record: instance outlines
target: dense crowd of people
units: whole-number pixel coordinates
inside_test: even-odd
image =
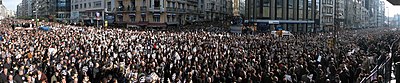
[[[400,33],[389,29],[372,29],[344,31],[336,33],[323,32],[319,33],[295,34],[295,37],[278,37],[265,33],[259,33],[250,35],[244,34],[233,34],[228,32],[229,30],[216,27],[208,27],[208,25],[198,26],[192,26],[197,28],[174,30],[143,30],[119,29],[110,28],[108,29],[99,29],[91,27],[84,27],[64,25],[56,25],[52,31],[34,30],[13,30],[5,21],[0,27],[0,34],[3,38],[0,44],[0,83],[21,83],[25,82],[30,83],[131,83],[135,82],[194,83],[217,83],[219,82],[230,83],[236,82],[263,83],[349,83],[360,82],[362,78],[368,76],[373,67],[381,61],[388,57],[389,49],[388,45],[394,41],[393,39],[400,38]],[[42,24],[52,26],[49,22]],[[334,44],[328,43],[334,40]]]

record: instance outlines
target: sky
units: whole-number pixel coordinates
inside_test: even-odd
[[[385,6],[387,7],[386,10],[386,14],[384,15],[388,16],[388,14],[391,18],[392,17],[397,14],[400,14],[400,6],[394,6],[388,2],[386,1],[388,0],[384,0],[385,2]]]
[[[387,8],[385,13],[387,13],[384,15],[392,17],[397,14],[400,14],[400,6],[395,6],[391,5],[388,1],[387,3],[387,0],[382,0],[380,1],[385,1],[385,5]],[[17,6],[20,2],[21,3],[22,0],[3,0],[3,4],[5,5],[7,9],[16,11],[17,10]]]
[[[17,9],[17,5],[23,1],[21,0],[1,0],[3,1],[3,5],[5,5],[8,10],[12,10],[16,11]]]

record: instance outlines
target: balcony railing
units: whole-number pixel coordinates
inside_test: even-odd
[[[153,12],[160,12],[161,11],[161,7],[154,7],[153,9],[152,7],[150,11]]]
[[[176,12],[176,8],[170,7],[165,8],[167,9],[167,12]]]

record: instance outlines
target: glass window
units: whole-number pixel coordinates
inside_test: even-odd
[[[276,13],[277,18],[276,16],[277,19],[282,19],[283,17],[283,7],[282,9],[283,5],[283,1],[281,0],[277,0],[276,3],[277,7],[275,8],[277,8]]]
[[[155,0],[154,3],[154,7],[160,7],[160,0]]]
[[[78,5],[75,5],[75,9],[78,9]]]
[[[101,1],[97,1],[95,2],[94,3],[94,8],[101,7]]]
[[[142,21],[146,21],[146,16],[142,16],[144,15],[140,16],[142,17],[141,20]]]
[[[315,6],[316,10],[315,13],[317,14],[315,15],[316,17],[314,18],[319,19],[320,19],[320,14],[319,16],[320,11],[319,7],[320,9],[320,3],[319,5],[320,1],[321,0],[316,0],[316,8]]]
[[[160,22],[160,16],[156,15],[153,16],[153,21],[156,22]]]
[[[88,7],[87,6],[86,2],[85,4],[84,2],[84,8]]]
[[[108,11],[112,11],[111,8],[111,2],[107,2],[107,9]]]
[[[123,16],[122,15],[118,15],[117,17],[119,22],[122,22],[123,20]]]
[[[265,7],[269,7],[270,5],[270,0],[264,0],[263,5]],[[280,1],[282,0],[277,0]]]
[[[133,22],[135,22],[135,16],[133,15],[128,16],[130,17],[130,21]]]
[[[135,0],[131,0],[131,7],[135,7]]]
[[[304,0],[299,0],[299,9],[303,9],[304,7]]]

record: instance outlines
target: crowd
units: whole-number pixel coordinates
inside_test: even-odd
[[[30,83],[131,83],[136,82],[193,83],[216,83],[220,82],[229,83],[237,82],[262,83],[348,83],[359,82],[371,72],[369,72],[381,59],[384,60],[389,52],[388,44],[392,42],[394,38],[399,38],[400,33],[386,29],[371,29],[346,31],[340,32],[335,37],[335,33],[319,33],[297,34],[293,37],[276,37],[269,34],[260,33],[251,35],[241,34],[233,34],[224,29],[213,27],[206,28],[202,26],[198,28],[177,30],[166,30],[162,31],[154,30],[143,30],[143,31],[124,29],[99,29],[91,27],[82,27],[61,25],[51,31],[33,30],[14,30],[5,23],[0,26],[0,34],[3,38],[0,44],[0,83],[21,83],[25,82]],[[327,40],[336,38],[334,45],[330,45]]]

